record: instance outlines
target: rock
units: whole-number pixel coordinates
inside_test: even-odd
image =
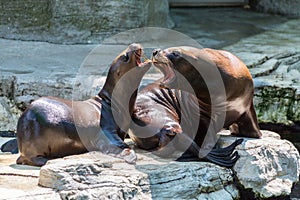
[[[169,17],[169,11],[168,0],[159,1],[159,0],[152,1],[142,0],[126,0],[122,1],[114,0],[109,1],[103,0],[76,0],[71,3],[63,1],[50,1],[50,0],[39,2],[28,0],[13,2],[5,0],[0,2],[0,17],[1,21],[0,30],[0,37],[4,38],[39,41],[45,41],[64,44],[97,43],[101,42],[103,39],[122,31],[135,28],[149,26],[170,27],[174,25]]]
[[[0,83],[0,96],[5,96],[11,100],[14,99],[15,95],[15,92],[16,76],[12,75],[1,75],[0,78],[1,82]]]
[[[17,83],[15,94],[16,95],[15,102],[18,107],[23,110],[28,107],[31,102],[42,96],[52,96],[70,99],[72,99],[73,87],[72,80],[73,79],[69,78],[64,79],[60,77],[57,77],[56,80],[45,79],[43,80],[36,79],[34,80],[30,79],[30,80],[26,79],[20,80]]]
[[[236,175],[241,194],[245,193],[245,191],[250,191],[255,198],[264,199],[274,197],[286,197],[290,195],[292,187],[299,180],[300,166],[300,160],[299,153],[292,143],[286,140],[281,140],[279,135],[273,132],[267,131],[262,131],[263,137],[262,139],[247,139],[235,149],[239,152],[240,157],[233,169]],[[223,137],[220,141],[220,146],[226,146],[232,143],[237,138],[231,137]],[[220,134],[228,134],[228,131],[225,131]],[[245,194],[249,196],[249,193]]]
[[[102,199],[167,199],[171,198],[178,199],[231,199],[246,198],[249,194],[254,197],[264,199],[272,197],[286,197],[290,195],[293,184],[297,182],[300,170],[299,164],[300,160],[299,153],[291,143],[285,140],[281,140],[279,135],[275,133],[267,131],[263,131],[263,139],[246,139],[237,149],[241,157],[232,170],[221,167],[211,163],[203,162],[178,162],[159,158],[148,152],[141,151],[136,149],[138,157],[137,165],[131,165],[123,162],[122,160],[105,155],[99,152],[90,152],[85,154],[72,156],[49,161],[46,165],[41,168],[39,182],[40,186],[52,188],[57,191],[62,199],[72,198],[77,199],[97,199],[101,196]],[[236,140],[236,137],[225,136],[229,131],[222,131],[219,146],[226,146]]]
[[[59,195],[54,191],[52,189],[40,187],[37,187],[40,168],[36,167],[21,165],[16,165],[15,162],[18,156],[19,155],[0,155],[0,188],[1,200],[7,200],[11,199],[16,200],[30,199],[31,200],[48,199],[52,199],[56,200],[60,199]]]
[[[261,34],[246,38],[235,44],[224,48],[225,49],[234,53],[240,57],[246,64],[249,68],[251,73],[254,78],[255,89],[254,104],[258,118],[260,123],[280,124],[287,125],[287,127],[292,127],[300,123],[300,113],[299,109],[300,101],[300,48],[300,38],[297,36],[300,28],[294,25],[300,23],[300,19],[295,19],[282,24],[271,31],[267,31]],[[283,34],[281,30],[288,30],[290,31]]]
[[[254,100],[254,104],[256,108],[256,112],[260,123],[284,124],[285,125],[292,126],[296,124],[294,123],[299,123],[300,119],[299,106],[300,101],[300,96],[294,88],[290,87],[282,87],[274,85],[265,85],[256,87],[255,97]],[[260,79],[267,82],[268,78]],[[271,82],[273,80],[268,80]],[[273,83],[268,83],[271,84]]]
[[[250,0],[250,4],[251,8],[257,11],[265,12],[269,13],[286,15],[291,16],[300,16],[300,10],[299,12],[300,6],[300,2],[297,0],[279,0],[275,1],[271,0]]]
[[[40,174],[39,185],[55,189],[60,195],[62,199],[72,198],[77,199],[87,198],[88,199],[97,199],[101,196],[101,199],[159,199],[174,198],[187,199],[196,198],[203,199],[209,197],[222,197],[225,199],[235,199],[238,195],[238,191],[232,183],[233,181],[232,171],[215,165],[210,163],[196,163],[198,162],[185,163],[173,162],[162,160],[158,158],[154,159],[153,156],[148,153],[139,154],[139,158],[136,165],[131,165],[123,162],[122,160],[105,155],[98,152],[91,152],[86,154],[66,157],[66,158],[49,161],[41,170]]]
[[[19,117],[21,113],[12,101],[9,100],[5,97],[0,97],[0,132],[2,131],[7,132],[7,131],[11,132],[15,132],[16,130],[17,122]]]

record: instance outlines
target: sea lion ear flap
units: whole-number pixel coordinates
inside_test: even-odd
[[[195,51],[195,48],[188,46],[183,46],[173,51],[177,51],[181,57],[188,61],[192,61],[190,60],[194,61],[199,59],[198,58]]]
[[[189,54],[181,53],[181,57],[185,59],[185,60],[189,62],[192,61],[197,61],[199,59],[196,55],[192,54]]]
[[[179,50],[173,50],[172,54],[176,57],[182,56],[181,55],[181,51]]]
[[[176,59],[181,56],[181,51],[180,51],[176,49],[168,49],[164,50],[166,52],[166,56],[169,60],[174,61],[172,60]]]

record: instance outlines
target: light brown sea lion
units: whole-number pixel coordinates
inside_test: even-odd
[[[150,62],[141,63],[142,46],[138,44],[130,44],[128,48],[115,58],[110,67],[106,81],[98,95],[91,99],[84,101],[74,101],[53,97],[43,97],[33,102],[24,112],[18,121],[17,130],[17,137],[20,156],[17,160],[17,164],[25,164],[29,165],[42,166],[50,159],[57,158],[74,154],[78,154],[93,150],[100,151],[121,158],[130,163],[134,163],[136,159],[136,155],[123,140],[126,133],[117,126],[112,115],[112,109],[123,109],[119,107],[126,106],[125,109],[132,113],[139,83],[146,72],[151,66]],[[130,71],[133,72],[124,86],[123,91],[117,91],[120,93],[128,96],[126,87],[133,88],[137,89],[131,96],[130,105],[110,105],[113,99],[112,94],[115,86],[122,77]],[[124,118],[122,126],[124,127],[130,124],[130,119]]]

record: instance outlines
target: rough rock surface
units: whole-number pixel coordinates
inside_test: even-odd
[[[258,11],[271,13],[276,14],[281,14],[291,16],[300,16],[300,2],[297,0],[275,0],[277,1],[269,0],[250,0],[250,4],[253,9]]]
[[[261,34],[246,38],[235,44],[224,48],[225,49],[237,55],[245,62],[254,78],[255,88],[255,97],[254,102],[259,121],[263,123],[267,123],[293,125],[300,122],[300,113],[299,109],[300,101],[300,41],[299,34],[300,28],[296,24],[300,24],[300,19],[294,19],[274,28],[272,31],[267,31]]]
[[[91,152],[86,154],[66,157],[64,158],[50,161],[41,169],[39,181],[39,185],[55,189],[59,194],[62,199],[73,198],[80,199],[84,198],[93,199],[101,198],[106,199],[164,199],[168,198],[187,199],[232,199],[249,197],[250,194],[254,198],[264,199],[272,197],[286,197],[290,195],[293,184],[297,182],[300,170],[300,159],[299,154],[295,147],[289,142],[285,140],[281,140],[279,135],[275,133],[267,131],[263,131],[263,139],[246,139],[237,149],[241,157],[232,170],[220,167],[211,163],[201,162],[178,162],[160,159],[149,153],[139,152],[137,164],[133,165],[126,164],[122,160],[105,155],[98,152]],[[221,136],[219,143],[222,147],[231,143],[237,138],[228,136]],[[228,131],[220,133],[227,135]]]
[[[4,155],[0,153],[0,196],[0,200],[21,200],[28,199],[32,200],[49,199],[60,199],[59,195],[53,190],[49,188],[38,187],[38,184],[40,168],[36,167],[22,165],[16,165],[15,162],[18,155]]]
[[[122,1],[116,0],[76,0],[71,2],[47,0],[43,1],[21,0],[15,1],[4,0],[0,2],[0,37],[4,38],[39,41],[45,41],[57,43],[72,44],[77,43],[97,43],[110,36],[124,30],[148,26],[172,27],[172,23],[168,15],[169,11],[168,0],[161,1],[157,0],[150,1],[144,0],[126,0]]]
[[[209,163],[183,163],[171,162],[154,159],[143,154],[139,154],[139,159],[136,165],[130,165],[125,163],[121,160],[96,152],[91,152],[87,154],[76,156],[71,156],[66,158],[51,161],[45,166],[41,168],[39,185],[55,189],[60,195],[62,199],[72,198],[77,199],[87,198],[88,199],[121,199],[160,199],[173,198],[188,199],[209,196],[215,196],[222,195],[227,199],[232,199],[238,195],[236,188],[232,185],[233,179],[231,170],[222,168]]]
[[[0,95],[0,131],[4,131],[13,132],[16,130],[15,124],[16,125],[21,112],[20,111],[15,105],[15,104],[5,97],[1,97]]]
[[[294,183],[298,182],[300,170],[300,160],[299,153],[292,143],[286,140],[281,140],[279,135],[276,133],[268,131],[262,131],[263,135],[263,139],[247,139],[240,145],[236,148],[239,153],[240,157],[233,169],[236,175],[239,187],[240,187],[241,195],[247,195],[249,198],[251,194],[246,192],[247,190],[252,192],[253,197],[263,199],[273,197],[281,197],[290,195]],[[226,146],[232,143],[236,139],[233,137],[225,137],[220,140],[220,146]],[[228,134],[228,131],[220,133],[223,134]]]

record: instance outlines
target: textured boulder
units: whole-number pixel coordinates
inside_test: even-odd
[[[299,33],[300,29],[296,24],[300,24],[300,19],[294,19],[274,28],[272,31],[268,31],[251,37],[246,38],[233,45],[223,48],[238,55],[246,64],[249,68],[254,79],[255,89],[255,94],[254,103],[258,117],[259,123],[284,124],[290,126],[296,125],[300,123],[300,113],[299,109],[300,101],[300,43]]]
[[[1,131],[8,132],[12,132],[16,130],[15,124],[16,126],[18,118],[19,117],[21,112],[18,109],[10,100],[5,97],[0,97],[0,133]]]
[[[11,75],[1,75],[0,78],[0,96],[5,96],[11,100],[13,100],[15,96],[15,92],[16,76],[9,74]]]
[[[126,164],[122,160],[105,155],[98,152],[92,152],[85,154],[67,157],[60,159],[49,161],[46,165],[41,168],[39,181],[39,185],[55,189],[59,194],[62,199],[72,198],[77,199],[97,199],[101,196],[102,199],[166,199],[170,198],[181,199],[232,199],[245,198],[250,196],[263,199],[273,197],[286,197],[290,195],[293,184],[297,182],[300,170],[299,163],[300,162],[299,153],[291,143],[285,140],[281,140],[279,135],[273,132],[263,131],[263,139],[246,139],[237,149],[241,157],[237,162],[233,169],[227,169],[210,163],[202,162],[177,162],[169,160],[161,159],[150,153],[144,152],[139,150],[137,165],[132,165]],[[235,137],[226,136],[228,130],[221,133],[219,145],[226,146],[234,141]]]
[[[72,156],[48,162],[41,170],[40,174],[39,185],[55,189],[60,195],[62,199],[66,199],[70,198],[79,199],[85,198],[90,199],[119,199],[154,199],[177,198],[184,199],[212,197],[225,197],[222,199],[233,199],[238,196],[238,192],[233,184],[233,174],[231,170],[222,168],[209,163],[187,163],[169,162],[165,160],[155,159],[146,154],[139,154],[139,159],[136,166],[125,163],[121,160],[96,152],[91,152],[86,154],[76,156]]]
[[[258,11],[271,13],[276,14],[281,14],[291,16],[300,16],[300,2],[297,0],[275,0],[277,1],[269,0],[250,0],[250,4],[253,9]]]
[[[299,153],[292,143],[286,140],[281,140],[279,135],[273,132],[267,131],[262,131],[263,135],[263,139],[247,139],[240,145],[236,148],[239,153],[240,157],[233,169],[237,178],[237,183],[242,195],[251,195],[256,198],[265,199],[263,198],[290,196],[293,185],[298,181],[300,170],[300,160]],[[224,137],[220,140],[220,144],[227,146],[233,142],[236,139],[232,137]],[[220,134],[228,134],[228,132],[224,132]]]
[[[0,195],[1,193],[0,200],[22,200],[26,199],[33,200],[47,199],[56,200],[60,199],[60,196],[53,190],[49,188],[37,187],[40,168],[36,167],[23,165],[16,165],[15,162],[18,156],[19,155],[6,155],[0,152]]]
[[[71,2],[46,0],[44,1],[22,0],[14,1],[5,0],[0,2],[0,36],[4,38],[14,39],[46,41],[57,43],[98,43],[105,38],[124,30],[148,26],[152,26],[171,27],[172,23],[169,17],[169,13],[168,0],[159,1],[135,0],[123,0],[125,1],[113,0],[108,1],[106,0],[76,0]]]
[[[258,117],[261,123],[276,123],[288,125],[292,125],[296,122],[300,122],[300,112],[299,108],[300,102],[300,52],[289,52],[287,53],[282,53],[272,56],[267,56],[250,66],[250,70],[255,80],[255,104]]]

